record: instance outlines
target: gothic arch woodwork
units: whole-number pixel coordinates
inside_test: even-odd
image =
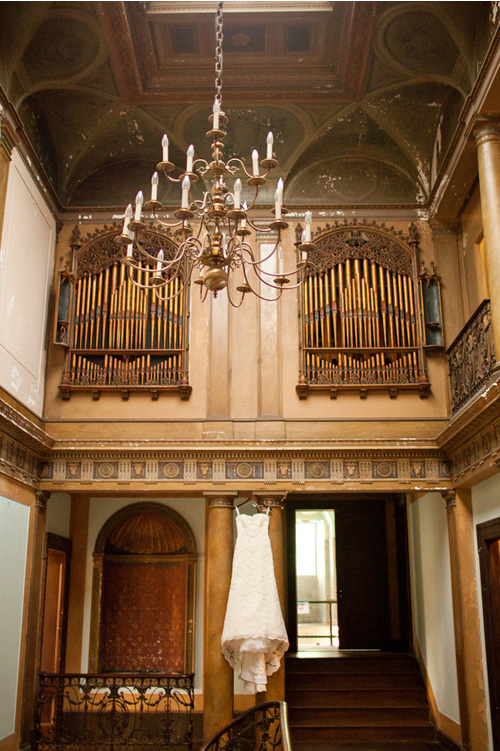
[[[192,530],[182,516],[169,507],[156,503],[137,503],[126,507],[110,517],[99,533],[94,550],[94,572],[89,669],[93,672],[192,672],[194,661],[194,614],[195,608],[196,544]]]
[[[65,364],[60,389],[63,399],[69,399],[73,391],[90,391],[94,399],[98,399],[102,392],[119,390],[125,400],[131,391],[149,391],[153,399],[157,399],[160,391],[174,391],[180,393],[182,399],[188,399],[192,390],[188,383],[188,341],[187,322],[189,301],[188,286],[182,288],[182,279],[174,277],[161,294],[172,299],[161,300],[155,289],[147,288],[154,268],[145,264],[136,279],[143,288],[133,283],[126,266],[120,263],[122,251],[115,241],[121,229],[107,226],[82,240],[77,226],[74,230],[71,243],[72,255],[69,266],[60,272],[55,330],[55,344],[66,348]],[[155,227],[151,227],[144,233],[143,244],[146,250],[155,256],[163,249],[165,259],[175,256],[178,248],[172,238]]]
[[[363,398],[369,390],[387,390],[393,399],[400,389],[415,389],[423,398],[427,396],[429,388],[425,367],[421,329],[420,301],[418,291],[418,242],[415,225],[411,225],[408,238],[375,224],[347,223],[318,229],[314,241],[316,248],[309,253],[305,284],[301,287],[299,300],[300,370],[297,391],[300,398],[306,398],[311,390],[328,390],[334,399],[341,390],[357,389]]]

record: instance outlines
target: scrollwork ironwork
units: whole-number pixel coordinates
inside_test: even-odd
[[[59,674],[41,673],[37,717],[32,748],[38,751],[69,751],[127,751],[146,751],[159,749],[192,749],[193,731],[192,713],[194,705],[193,675],[175,674]]]
[[[456,412],[462,407],[478,392],[488,379],[496,362],[496,358],[491,321],[491,311],[490,302],[487,298],[478,308],[454,341],[447,351],[450,385],[450,390],[452,413]]]
[[[228,725],[204,746],[202,751],[289,751],[288,732],[286,717],[286,711],[284,702],[266,702],[256,706],[245,712],[239,717]]]

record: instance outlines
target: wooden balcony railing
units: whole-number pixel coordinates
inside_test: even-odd
[[[288,729],[286,702],[271,701],[259,704],[246,711],[230,723],[218,733],[203,747],[202,751],[291,751]]]
[[[490,299],[486,299],[481,304],[463,328],[447,350],[448,366],[449,371],[452,413],[456,412],[466,404],[482,387],[487,381],[496,362],[496,358],[491,321]]]
[[[39,751],[124,751],[142,751],[174,749],[191,751],[193,736],[192,714],[194,702],[193,675],[137,673],[113,674],[55,674],[41,673],[36,722],[32,740],[32,749]]]

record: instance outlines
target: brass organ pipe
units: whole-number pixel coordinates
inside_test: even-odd
[[[318,273],[317,277],[318,281],[319,295],[319,306],[318,310],[319,314],[319,325],[321,333],[321,346],[325,348],[325,342],[326,338],[325,331],[325,317],[324,304],[323,281],[323,275]]]
[[[315,342],[316,347],[320,346],[319,337],[319,318],[318,295],[318,278],[316,273],[313,280],[314,290],[314,320]]]
[[[396,276],[395,272],[392,276],[393,294],[394,316],[395,323],[396,337],[397,346],[399,346],[403,343],[401,341],[400,328],[400,309],[398,297],[398,292],[397,285]]]
[[[336,288],[335,269],[334,265],[330,270],[331,288],[331,315],[332,319],[333,339],[333,346],[336,347],[338,346],[337,341],[337,307]]]
[[[341,346],[344,347],[346,346],[346,329],[345,308],[343,291],[344,289],[344,282],[343,267],[342,263],[337,264],[338,269],[339,293],[340,320],[341,338]]]
[[[394,347],[394,310],[392,300],[391,280],[390,276],[390,272],[386,269],[386,275],[387,285],[386,289],[387,293],[387,308],[389,325],[390,345],[392,347]]]
[[[91,298],[90,321],[90,331],[89,348],[93,350],[94,340],[95,321],[96,315],[96,306],[97,284],[97,275],[94,275],[92,279],[92,294]]]
[[[383,346],[388,346],[389,340],[388,336],[387,315],[387,305],[385,293],[385,279],[384,275],[383,268],[379,266],[379,286],[381,301],[382,324],[383,336]]]
[[[75,312],[74,323],[74,330],[73,339],[75,348],[79,347],[79,342],[81,334],[79,315],[80,317],[81,294],[81,279],[79,279],[77,283],[77,291]]]
[[[329,279],[330,276],[327,270],[324,274],[325,300],[325,319],[326,341],[326,346],[331,348],[331,307],[330,302]]]
[[[399,311],[399,315],[401,331],[401,344],[404,346],[408,346],[408,342],[406,341],[405,320],[405,311],[403,295],[402,286],[402,281],[401,274],[397,274],[398,293]]]

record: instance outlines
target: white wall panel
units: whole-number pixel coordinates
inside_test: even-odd
[[[1,676],[0,687],[0,741],[14,732],[21,638],[29,519],[29,507],[0,496],[0,672]]]
[[[37,185],[33,180],[18,153],[14,151],[10,166],[0,258],[0,385],[38,415],[42,415],[45,362],[45,335],[47,323],[48,296],[53,266],[53,252],[55,240],[55,221],[48,209]]]
[[[430,493],[409,506],[409,522],[411,577],[414,623],[415,631],[438,708],[441,713],[458,723],[460,723],[452,599],[450,559],[445,501],[439,493]]]

